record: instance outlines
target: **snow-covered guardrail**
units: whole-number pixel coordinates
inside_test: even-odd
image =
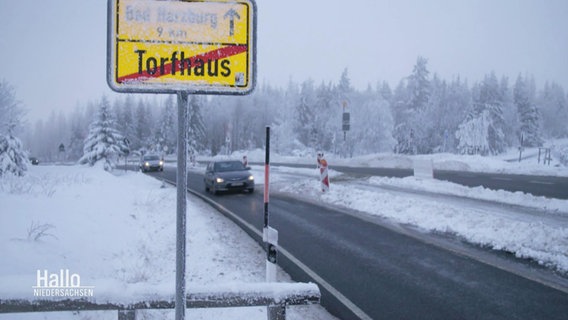
[[[187,293],[186,308],[211,308],[234,307],[268,306],[268,319],[281,320],[286,319],[286,307],[293,305],[307,305],[320,303],[321,294],[317,285],[312,283],[255,283],[251,284],[235,284],[219,286],[209,286],[205,288],[194,288]],[[113,302],[106,298],[72,299],[60,297],[54,297],[47,299],[0,299],[0,313],[46,312],[57,311],[85,311],[118,310],[118,320],[135,320],[135,310],[146,309],[173,309],[175,305],[175,296],[161,297],[154,295],[141,295],[132,301],[122,302]],[[106,296],[97,292],[97,296]]]

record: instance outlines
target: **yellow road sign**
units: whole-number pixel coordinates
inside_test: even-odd
[[[195,93],[246,94],[254,89],[256,68],[255,61],[256,49],[255,36],[256,6],[253,0],[209,0],[188,2],[183,1],[131,0],[109,0],[108,49],[107,69],[109,86],[114,90],[121,92],[144,92],[163,93],[183,91]]]

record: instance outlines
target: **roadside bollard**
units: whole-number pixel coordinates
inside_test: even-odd
[[[324,157],[323,158],[323,154],[321,154],[321,158],[318,154],[318,160],[320,172],[320,176],[322,192],[329,192],[330,185],[329,181],[328,170],[328,164]]]

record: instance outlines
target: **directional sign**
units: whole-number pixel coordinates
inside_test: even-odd
[[[342,127],[343,131],[349,131],[350,129],[350,113],[346,112],[344,112],[343,115],[342,123]]]
[[[108,0],[108,10],[107,79],[110,87],[117,92],[136,92],[169,93],[183,91],[191,93],[220,94],[246,94],[251,92],[255,86],[256,61],[256,5],[254,0],[208,0],[192,2],[182,1],[138,0]]]

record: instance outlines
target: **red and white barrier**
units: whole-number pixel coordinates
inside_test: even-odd
[[[320,171],[320,177],[322,192],[329,192],[330,185],[329,180],[328,169],[328,165],[327,161],[323,158],[323,154],[321,154],[321,157],[318,153],[318,164]]]

